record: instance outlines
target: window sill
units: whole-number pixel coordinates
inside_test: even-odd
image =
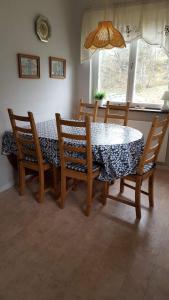
[[[128,110],[133,111],[145,112],[156,113],[164,113],[164,114],[168,113],[168,111],[164,111],[160,109],[150,108],[138,108],[132,107]]]
[[[131,111],[138,112],[142,112],[147,113],[145,112],[156,113],[165,114],[169,113],[169,111],[164,111],[160,109],[148,108],[140,108],[132,107],[128,110]],[[106,107],[104,104],[103,106],[99,106],[100,109],[105,109]]]

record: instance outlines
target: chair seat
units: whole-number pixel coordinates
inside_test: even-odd
[[[68,169],[70,169],[84,173],[87,173],[87,165],[84,165],[76,163],[68,163],[67,166]],[[99,171],[100,166],[96,163],[93,163],[93,172],[97,171],[98,169]]]
[[[25,160],[30,162],[37,163],[38,161],[35,157],[31,156],[25,156]]]
[[[153,163],[149,163],[145,165],[144,164],[143,174],[147,173],[148,172],[155,167],[155,164]],[[130,174],[132,175],[136,175],[137,173],[137,169],[136,169]]]
[[[36,158],[32,156],[24,156],[26,157],[22,160],[24,161],[34,163],[38,163],[38,162],[37,158]],[[43,163],[49,163],[45,160],[43,160]]]

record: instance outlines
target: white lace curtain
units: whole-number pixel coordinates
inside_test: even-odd
[[[145,4],[127,4],[120,6],[115,5],[107,10],[106,15],[106,20],[112,21],[114,26],[122,33],[126,42],[130,42],[137,38],[142,38],[148,43],[154,45],[159,45],[164,48],[169,56],[169,1],[159,0],[161,1],[153,3]],[[93,52],[84,48],[84,43],[85,39],[89,32],[95,29],[99,21],[103,21],[105,16],[105,9],[100,9],[98,10],[87,10],[84,14],[82,22],[81,43],[81,62],[84,62],[85,60],[89,60]]]

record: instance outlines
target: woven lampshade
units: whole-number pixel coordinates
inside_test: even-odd
[[[101,48],[110,49],[115,47],[119,48],[123,48],[127,46],[126,45],[124,39],[122,35],[118,30],[114,28],[112,22],[110,21],[101,21],[103,22],[99,22],[97,27],[94,31],[90,32],[85,41],[84,46],[87,49],[96,49]]]

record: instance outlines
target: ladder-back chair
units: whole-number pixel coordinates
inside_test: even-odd
[[[128,187],[135,190],[135,201],[126,200],[119,197],[115,197],[109,194],[108,193],[109,185],[110,184],[106,183],[105,194],[105,203],[106,201],[106,197],[126,204],[135,207],[136,212],[136,216],[139,220],[141,217],[141,206],[140,202],[141,198],[141,192],[149,197],[149,206],[152,207],[154,206],[153,192],[154,180],[154,175],[156,168],[156,164],[159,152],[166,132],[169,124],[169,113],[168,116],[161,121],[156,115],[153,120],[152,124],[144,149],[143,153],[139,162],[138,166],[135,171],[131,174],[122,178],[120,182],[120,193],[123,193],[124,189],[124,186]],[[148,179],[148,192],[141,189],[142,183],[146,179]],[[125,182],[125,180],[135,182],[135,187]]]
[[[109,101],[107,101],[107,105],[106,106],[104,122],[107,123],[108,123],[109,119],[114,120],[123,120],[123,125],[126,126],[127,126],[130,103],[128,102],[125,104],[116,104]]]
[[[97,118],[98,108],[98,101],[94,101],[96,102],[93,104],[92,104],[85,102],[81,99],[80,101],[80,105],[78,119],[80,120],[84,120],[84,117],[87,115],[91,117],[91,121],[94,122],[96,122]]]
[[[28,112],[28,116],[20,116],[13,113],[12,109],[8,109],[8,112],[12,127],[17,148],[17,156],[19,176],[19,191],[20,195],[24,195],[25,185],[25,168],[33,171],[38,172],[39,184],[38,201],[41,202],[43,201],[45,190],[44,183],[44,172],[52,168],[51,164],[45,162],[42,156],[39,140],[37,133],[33,115],[32,112]]]
[[[91,133],[91,124],[89,116],[85,116],[85,121],[77,121],[65,120],[61,119],[60,114],[56,113],[56,120],[59,144],[61,165],[61,199],[59,204],[60,208],[64,207],[65,198],[66,194],[66,178],[72,178],[75,180],[82,180],[87,182],[87,197],[85,213],[88,217],[91,209],[92,201],[92,197],[93,181],[99,174],[99,166],[93,162],[92,156]]]

